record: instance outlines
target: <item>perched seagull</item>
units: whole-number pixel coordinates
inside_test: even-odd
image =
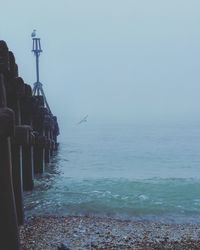
[[[36,36],[36,29],[34,29],[31,35],[32,38]]]
[[[86,116],[81,120],[80,121],[78,124],[78,125],[84,122],[87,122],[88,115]]]

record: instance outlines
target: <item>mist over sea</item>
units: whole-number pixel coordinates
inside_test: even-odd
[[[186,122],[164,123],[154,124],[92,124],[86,123],[68,128],[60,137],[60,144],[59,151],[48,166],[45,174],[36,178],[34,191],[25,194],[25,206],[28,215],[35,214],[80,215],[108,216],[125,219],[142,220],[154,220],[170,222],[187,222],[200,223],[200,122]]]

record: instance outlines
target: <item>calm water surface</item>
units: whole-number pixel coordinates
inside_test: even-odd
[[[139,220],[143,219],[170,222],[195,222],[200,223],[200,124],[178,123],[179,124],[145,125],[89,125],[75,126],[60,136],[60,150],[49,165],[45,174],[36,178],[34,191],[25,194],[25,205],[27,214],[71,214],[75,215],[80,214],[104,216],[110,216],[119,218]]]

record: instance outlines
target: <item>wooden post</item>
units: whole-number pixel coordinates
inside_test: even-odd
[[[44,105],[43,97],[41,96],[35,96],[35,98],[37,98],[40,105],[35,116],[33,120],[33,126],[34,130],[38,132],[38,136],[37,136],[35,145],[34,150],[34,165],[35,173],[40,173],[41,175],[44,171],[45,167],[45,148],[47,143],[47,139],[45,135],[45,125],[44,127],[45,116],[48,110],[41,105]]]
[[[50,162],[51,150],[51,127],[52,121],[51,116],[50,114],[46,114],[44,118],[44,128],[46,139],[45,154],[45,163],[49,163]],[[46,112],[48,112],[47,109]]]
[[[22,145],[18,144],[16,141],[16,136],[11,145],[12,145],[12,160],[13,172],[12,170],[13,178],[13,184],[15,199],[18,222],[18,225],[23,225],[24,221],[24,208],[23,189],[22,168]],[[15,128],[15,131],[17,131],[17,128]]]
[[[21,121],[25,128],[26,125],[26,134],[28,137],[27,141],[22,145],[22,156],[23,176],[23,187],[25,191],[30,191],[33,189],[34,185],[34,175],[33,154],[33,147],[34,137],[32,127],[32,119],[33,115],[32,110],[32,90],[30,85],[26,84],[24,84],[25,88],[25,94],[23,98],[22,97],[20,101],[21,113]]]
[[[20,249],[19,236],[16,209],[14,195],[12,179],[12,174],[11,151],[10,136],[13,136],[14,132],[14,112],[6,107],[6,99],[4,81],[4,76],[0,72],[0,153],[0,213],[0,249],[5,250],[7,249],[18,250]],[[0,56],[4,55],[5,46],[7,48],[6,44],[1,41],[0,44]]]
[[[50,161],[50,154],[51,140],[49,139],[46,140],[45,151],[45,163],[49,163]],[[47,135],[46,137],[48,138]]]
[[[59,135],[59,128],[57,120],[57,117],[55,116],[53,116],[54,126],[54,128],[52,132],[53,139],[55,143],[55,152],[58,148],[57,136]]]
[[[22,157],[23,175],[23,187],[25,191],[29,191],[33,190],[34,184],[34,179],[33,160],[33,140],[32,129],[30,126],[24,125],[26,135],[24,136],[27,136],[27,140],[25,140],[22,146]]]
[[[19,142],[18,144],[15,140],[20,141],[20,138],[15,137],[11,138],[11,148],[13,176],[13,184],[15,200],[17,213],[18,223],[20,225],[22,225],[24,221],[24,205],[23,198],[22,167],[22,147]],[[20,98],[25,94],[24,87],[24,83],[22,78],[18,77],[16,77],[17,74],[16,69],[17,67],[15,63],[14,55],[10,52],[9,51],[10,65],[10,78],[12,78],[7,81],[6,90],[7,88],[7,99],[8,107],[12,109],[15,113],[15,125],[18,126],[21,124],[21,117]]]
[[[47,137],[43,136],[38,135],[36,138],[35,142],[34,151],[34,171],[36,174],[40,174],[44,173],[45,165],[45,152],[46,138]]]

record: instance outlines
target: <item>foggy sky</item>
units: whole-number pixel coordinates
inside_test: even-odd
[[[32,43],[30,35],[33,29],[37,29],[38,34],[41,38],[43,53],[40,58],[41,71],[40,75],[47,98],[53,112],[58,116],[61,127],[65,127],[67,123],[75,123],[88,113],[90,122],[99,121],[129,122],[130,121],[182,117],[186,119],[195,119],[200,116],[200,31],[199,27],[200,21],[200,0],[194,0],[136,0],[59,0],[55,1],[43,0],[29,1],[25,0],[13,1],[9,0],[1,4],[0,27],[0,38],[6,41],[9,47],[15,54],[20,74],[26,82],[32,85],[35,81],[35,62],[31,50]]]

